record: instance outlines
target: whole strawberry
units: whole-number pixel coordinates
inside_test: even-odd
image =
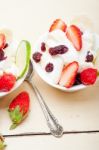
[[[15,84],[16,80],[16,78],[13,74],[9,73],[5,73],[1,76],[0,77],[0,92],[7,92],[11,90]]]
[[[0,150],[2,150],[6,147],[3,136],[0,135]]]
[[[11,129],[13,129],[17,127],[26,117],[29,111],[30,100],[29,95],[26,91],[21,92],[15,99],[14,97],[14,100],[10,103],[9,107],[8,112],[9,110],[10,117],[13,123],[10,128]]]
[[[80,75],[81,81],[84,85],[90,85],[94,84],[97,78],[97,69],[90,68],[86,68],[88,69],[83,70]]]

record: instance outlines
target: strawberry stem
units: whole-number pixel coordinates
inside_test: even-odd
[[[14,123],[10,126],[10,130],[12,130],[16,128],[17,126],[18,125]]]

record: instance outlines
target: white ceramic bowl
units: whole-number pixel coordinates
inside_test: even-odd
[[[0,98],[7,95],[17,89],[23,82],[26,76],[27,72],[26,72],[23,77],[17,80],[14,86],[10,91],[6,92],[0,92]],[[12,46],[12,50],[16,50],[20,42],[21,41],[16,41],[16,40],[12,42],[14,43],[10,46]]]
[[[81,90],[86,88],[89,86],[82,85],[84,84],[74,86],[70,88],[63,87],[59,85],[55,84],[53,84],[50,80],[45,74],[42,70],[41,66],[37,63],[35,63],[32,59],[33,62],[35,71],[37,72],[41,79],[43,79],[43,81],[44,81],[51,86],[60,90],[67,92],[72,92]],[[33,53],[37,51],[38,45],[43,41],[44,41],[45,38],[47,33],[44,33],[38,40],[35,44],[33,48]],[[99,48],[99,35],[95,33],[94,35],[95,41],[96,42],[95,49]],[[99,79],[98,77],[97,82]]]
[[[34,68],[37,73],[40,77],[42,80],[43,78],[43,82],[44,81],[51,86],[60,90],[67,92],[72,92],[81,90],[86,88],[89,86],[82,85],[84,84],[74,86],[70,88],[63,87],[59,85],[55,84],[53,84],[47,76],[46,76],[41,67],[38,63],[35,63],[32,59],[34,66]],[[37,51],[38,46],[45,38],[47,33],[46,33],[42,35],[35,44],[33,48],[33,53]],[[95,37],[98,36],[97,39],[99,42],[99,35],[95,34]]]

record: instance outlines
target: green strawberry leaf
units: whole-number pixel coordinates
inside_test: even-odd
[[[10,126],[10,130],[14,129],[19,125],[14,123]]]
[[[21,111],[20,113],[20,107],[19,106],[15,106],[17,107],[13,110],[9,111],[10,117],[13,123],[14,124],[12,124],[10,129],[15,129],[13,128],[17,127],[17,125],[21,123],[24,117],[23,116],[23,112]]]

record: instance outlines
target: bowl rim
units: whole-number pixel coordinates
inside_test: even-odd
[[[71,92],[81,90],[88,87],[89,86],[86,86],[82,84],[74,86],[70,88],[63,87],[57,84],[54,84],[50,82],[50,81],[45,78],[44,77],[41,72],[39,74],[39,72],[36,65],[35,66],[35,62],[33,60],[34,68],[35,70],[41,79],[46,83],[52,87],[63,91],[66,92]]]

